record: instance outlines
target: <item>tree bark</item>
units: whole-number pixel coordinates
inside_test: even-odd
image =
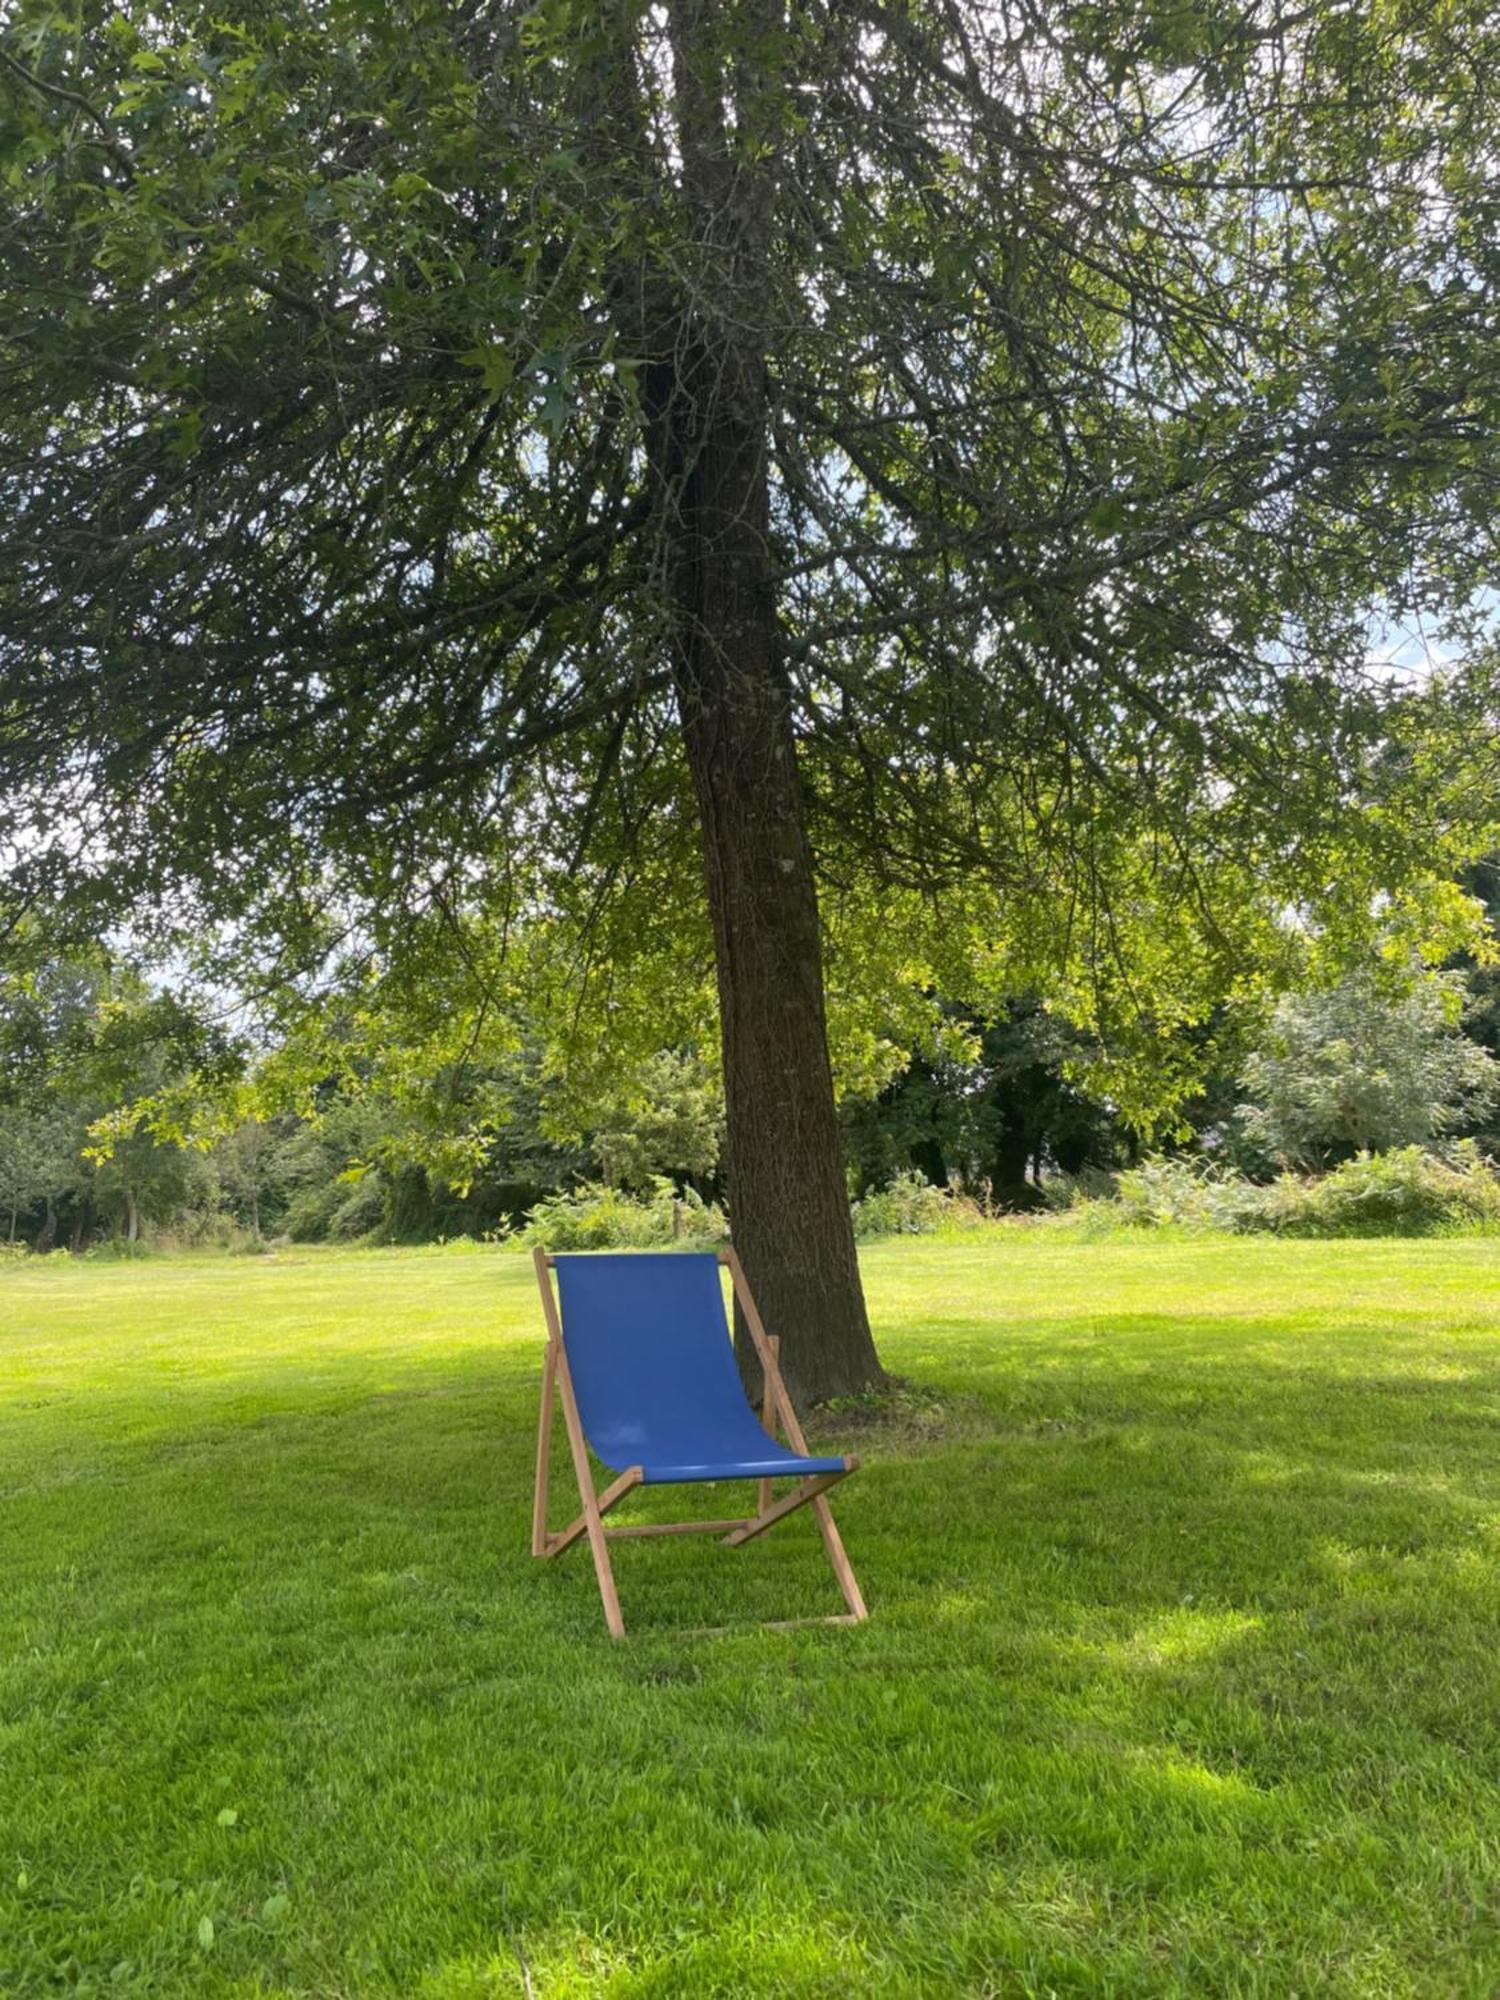
[[[805,1403],[867,1390],[882,1380],[858,1273],[827,1042],[819,918],[786,676],[782,661],[770,547],[764,370],[759,361],[685,339],[672,360],[651,370],[653,459],[663,506],[674,680],[702,830],[705,879],[714,941],[726,1099],[729,1214],[733,1238],[766,1323],[781,1339],[781,1361],[793,1399]]]

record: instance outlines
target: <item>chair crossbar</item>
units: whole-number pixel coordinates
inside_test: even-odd
[[[750,1525],[742,1519],[673,1522],[653,1524],[633,1524],[606,1529],[606,1539],[612,1540],[699,1533],[723,1533]]]
[[[761,1511],[754,1519],[738,1527],[724,1538],[726,1546],[738,1547],[763,1533],[777,1522],[806,1504],[847,1475],[847,1471],[817,1475],[804,1482],[790,1494]],[[856,1461],[847,1470],[855,1470]]]
[[[632,1467],[622,1474],[596,1498],[597,1513],[601,1517],[612,1508],[642,1481],[641,1467]],[[589,1517],[586,1511],[578,1516],[564,1528],[547,1536],[543,1554],[553,1558],[564,1551],[589,1531]]]

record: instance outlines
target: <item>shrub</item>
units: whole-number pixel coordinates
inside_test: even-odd
[[[294,1196],[286,1211],[282,1228],[292,1242],[351,1241],[386,1228],[386,1201],[379,1174],[369,1171],[352,1180],[340,1176],[325,1183],[306,1186]]]
[[[1266,1190],[1256,1226],[1290,1236],[1346,1236],[1429,1233],[1484,1224],[1500,1226],[1500,1174],[1470,1145],[1455,1146],[1446,1159],[1414,1145],[1377,1155],[1361,1154],[1320,1179],[1307,1180],[1285,1174]]]
[[[165,1226],[152,1229],[150,1241],[152,1249],[167,1254],[208,1251],[235,1254],[254,1254],[264,1249],[264,1244],[227,1214],[194,1212],[180,1214]]]
[[[1119,1174],[1112,1208],[1114,1221],[1136,1227],[1176,1227],[1239,1230],[1256,1227],[1255,1217],[1267,1191],[1232,1173],[1206,1162],[1177,1158],[1160,1158],[1146,1161]]]
[[[1494,1102],[1500,1085],[1500,1063],[1461,1030],[1462,976],[1453,972],[1421,975],[1406,993],[1384,993],[1370,972],[1361,972],[1328,990],[1284,996],[1278,1004],[1265,1045],[1248,1059],[1241,1079],[1254,1100],[1237,1113],[1245,1137],[1264,1158],[1295,1167],[1321,1168],[1356,1151],[1384,1155],[1392,1148],[1405,1152],[1480,1116]]]
[[[285,1235],[293,1242],[320,1242],[327,1237],[330,1219],[348,1191],[344,1185],[335,1180],[303,1187],[290,1201],[281,1224]]]
[[[104,1238],[92,1244],[80,1253],[82,1260],[92,1262],[137,1261],[148,1260],[158,1254],[158,1247],[139,1238],[132,1241],[121,1235]]]
[[[1094,1204],[1112,1202],[1117,1198],[1119,1181],[1118,1171],[1095,1166],[1086,1166],[1077,1173],[1058,1171],[1049,1172],[1041,1183],[1042,1206],[1045,1211],[1056,1214]]]
[[[706,1204],[692,1190],[679,1194],[670,1180],[656,1178],[647,1194],[637,1196],[601,1183],[584,1183],[546,1198],[530,1210],[516,1240],[528,1246],[541,1244],[554,1251],[660,1247],[676,1242],[685,1247],[723,1241],[727,1235],[725,1219],[717,1205]]]
[[[388,1234],[388,1214],[385,1188],[378,1173],[371,1171],[350,1182],[342,1179],[334,1185],[340,1198],[329,1217],[326,1234],[329,1240],[349,1242],[378,1233]]]
[[[1186,1159],[1155,1159],[1121,1173],[1115,1198],[1076,1204],[1085,1223],[1098,1227],[1174,1227],[1314,1237],[1428,1233],[1487,1225],[1500,1228],[1500,1173],[1467,1141],[1441,1155],[1412,1146],[1377,1155],[1361,1154],[1321,1178],[1284,1174],[1268,1185],[1256,1184],[1218,1166]]]
[[[937,1186],[913,1171],[899,1173],[886,1187],[873,1191],[851,1205],[855,1236],[865,1238],[904,1234],[932,1233],[954,1223],[969,1224],[981,1219],[974,1205]]]

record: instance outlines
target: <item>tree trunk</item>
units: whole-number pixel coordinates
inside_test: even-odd
[[[126,1233],[126,1242],[133,1245],[139,1238],[139,1213],[137,1200],[134,1190],[127,1185],[124,1191],[125,1197],[127,1226]]]
[[[734,1240],[768,1329],[780,1336],[783,1367],[793,1399],[805,1403],[866,1390],[883,1380],[865,1309],[855,1253],[827,1044],[819,921],[786,676],[781,659],[770,551],[764,372],[758,361],[686,342],[650,375],[655,466],[664,501],[673,675],[701,823],[706,884],[714,941],[726,1098],[729,1213]]]
[[[1006,1210],[1023,1211],[1035,1207],[1040,1199],[1039,1192],[1028,1178],[1031,1149],[1030,1139],[1023,1125],[1002,1116],[1001,1130],[996,1143],[992,1161],[992,1186],[995,1199]]]
[[[664,631],[698,809],[719,996],[727,1123],[727,1194],[733,1237],[769,1330],[778,1336],[791,1395],[803,1403],[868,1389],[882,1381],[859,1281],[827,1046],[818,911],[779,628],[769,522],[766,278],[786,91],[776,66],[783,21],[781,0],[731,11],[712,0],[666,0],[681,197],[694,220],[689,258],[622,266],[611,288],[623,352],[644,357],[641,379]],[[599,70],[600,101],[586,127],[629,149],[651,143],[630,57]],[[740,1328],[739,1358],[753,1388],[757,1370]]]

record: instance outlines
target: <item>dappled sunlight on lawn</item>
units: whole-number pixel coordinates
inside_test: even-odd
[[[1180,1607],[1145,1620],[1125,1638],[1098,1647],[1101,1658],[1123,1668],[1170,1666],[1211,1661],[1234,1643],[1263,1630],[1264,1620],[1247,1614],[1219,1610],[1197,1611]]]

